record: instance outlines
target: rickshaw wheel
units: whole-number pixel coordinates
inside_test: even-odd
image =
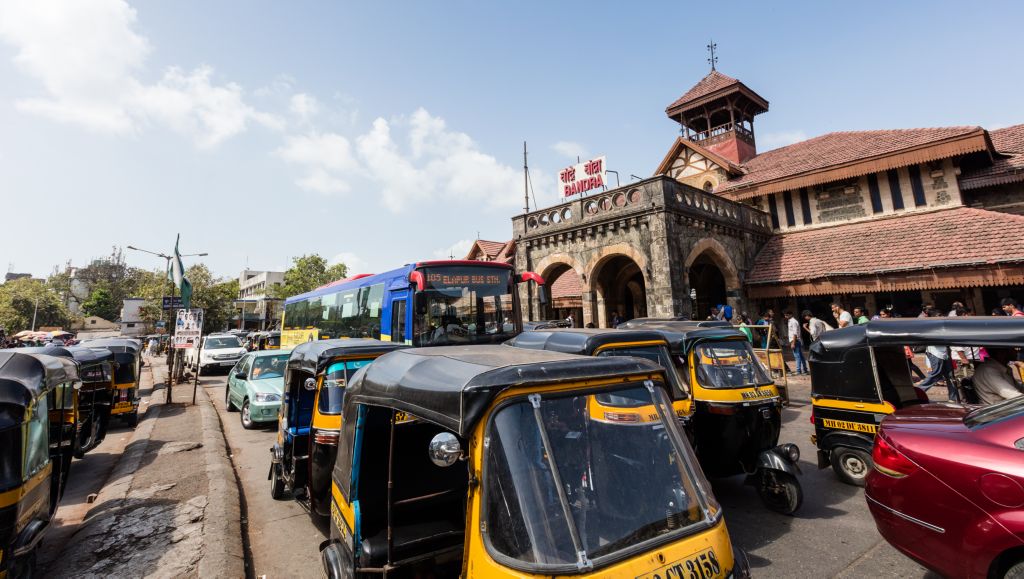
[[[830,461],[833,469],[837,476],[842,482],[854,486],[864,487],[866,483],[866,477],[871,468],[871,457],[863,450],[846,447],[836,447],[830,453]]]
[[[139,420],[137,411],[130,413],[126,419],[126,423],[133,428],[137,426]]]
[[[18,558],[13,562],[11,576],[14,579],[28,579],[34,576],[36,571],[36,567],[37,549],[33,549],[30,553]]]
[[[791,515],[801,506],[803,498],[801,485],[795,476],[783,472],[764,469],[760,471],[760,479],[757,489],[762,500],[769,509],[782,514]]]
[[[274,465],[271,469],[271,497],[276,500],[281,500],[284,498],[285,490],[285,485],[280,475],[280,465]]]

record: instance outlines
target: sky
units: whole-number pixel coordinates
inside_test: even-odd
[[[295,256],[316,253],[348,264],[352,273],[381,271],[414,261],[463,256],[475,238],[506,240],[523,205],[522,142],[527,141],[533,194],[541,207],[559,203],[555,175],[580,157],[603,155],[624,181],[651,176],[678,134],[678,125],[666,117],[663,109],[708,73],[706,44],[717,43],[718,70],[739,79],[770,101],[770,110],[754,122],[759,152],[832,131],[981,124],[987,130],[1024,122],[1021,23],[1024,4],[1017,2],[791,2],[780,5],[758,2],[338,2],[55,0],[0,0],[0,236],[0,265],[42,277],[68,262],[79,267],[121,245],[170,253],[179,233],[182,253],[209,253],[203,260],[218,276],[236,277],[243,268],[284,270]],[[130,265],[160,269],[162,259],[128,251]]]

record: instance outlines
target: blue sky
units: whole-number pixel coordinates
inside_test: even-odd
[[[462,254],[474,238],[505,240],[511,235],[510,217],[522,207],[522,141],[529,141],[532,182],[541,206],[557,202],[554,175],[578,155],[606,154],[610,170],[649,177],[678,132],[662,110],[708,72],[705,47],[712,35],[718,46],[720,71],[739,78],[771,102],[770,111],[756,118],[759,151],[835,130],[965,125],[993,128],[1024,122],[1020,3],[889,2],[881,3],[769,3],[419,2],[241,2],[70,0],[49,2],[0,0],[0,194],[5,218],[0,263],[41,276],[67,261],[80,265],[120,244],[169,252],[179,231],[184,252],[207,251],[206,261],[219,276],[234,276],[243,268],[283,269],[293,256],[314,253],[349,262],[355,271],[379,271],[411,261]],[[157,259],[132,253],[132,265],[160,267]]]

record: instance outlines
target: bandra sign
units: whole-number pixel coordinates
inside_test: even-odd
[[[562,197],[567,197],[592,190],[605,187],[606,181],[606,167],[605,156],[601,156],[566,168],[559,173],[559,185]]]

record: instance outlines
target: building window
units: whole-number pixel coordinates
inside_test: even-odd
[[[703,188],[704,191],[710,193],[714,190],[714,185],[709,181],[708,181],[704,183]]]
[[[911,182],[915,206],[919,207],[926,205],[926,200],[920,172],[920,167],[916,165],[912,165],[908,169]]]
[[[771,219],[773,229],[777,230],[780,229],[780,226],[775,194],[770,194],[767,198]]]
[[[783,194],[784,206],[787,224],[788,227],[795,227],[795,217],[792,199],[791,192],[787,190]]]
[[[874,174],[868,174],[868,183],[872,208],[874,213],[881,213],[883,209],[879,186],[877,176]]]
[[[902,193],[897,170],[893,169],[887,171],[887,176],[894,210],[900,210],[904,209],[904,205]]]
[[[803,224],[808,225],[812,223],[811,209],[808,192],[806,188],[801,188],[799,191],[802,210]]]

